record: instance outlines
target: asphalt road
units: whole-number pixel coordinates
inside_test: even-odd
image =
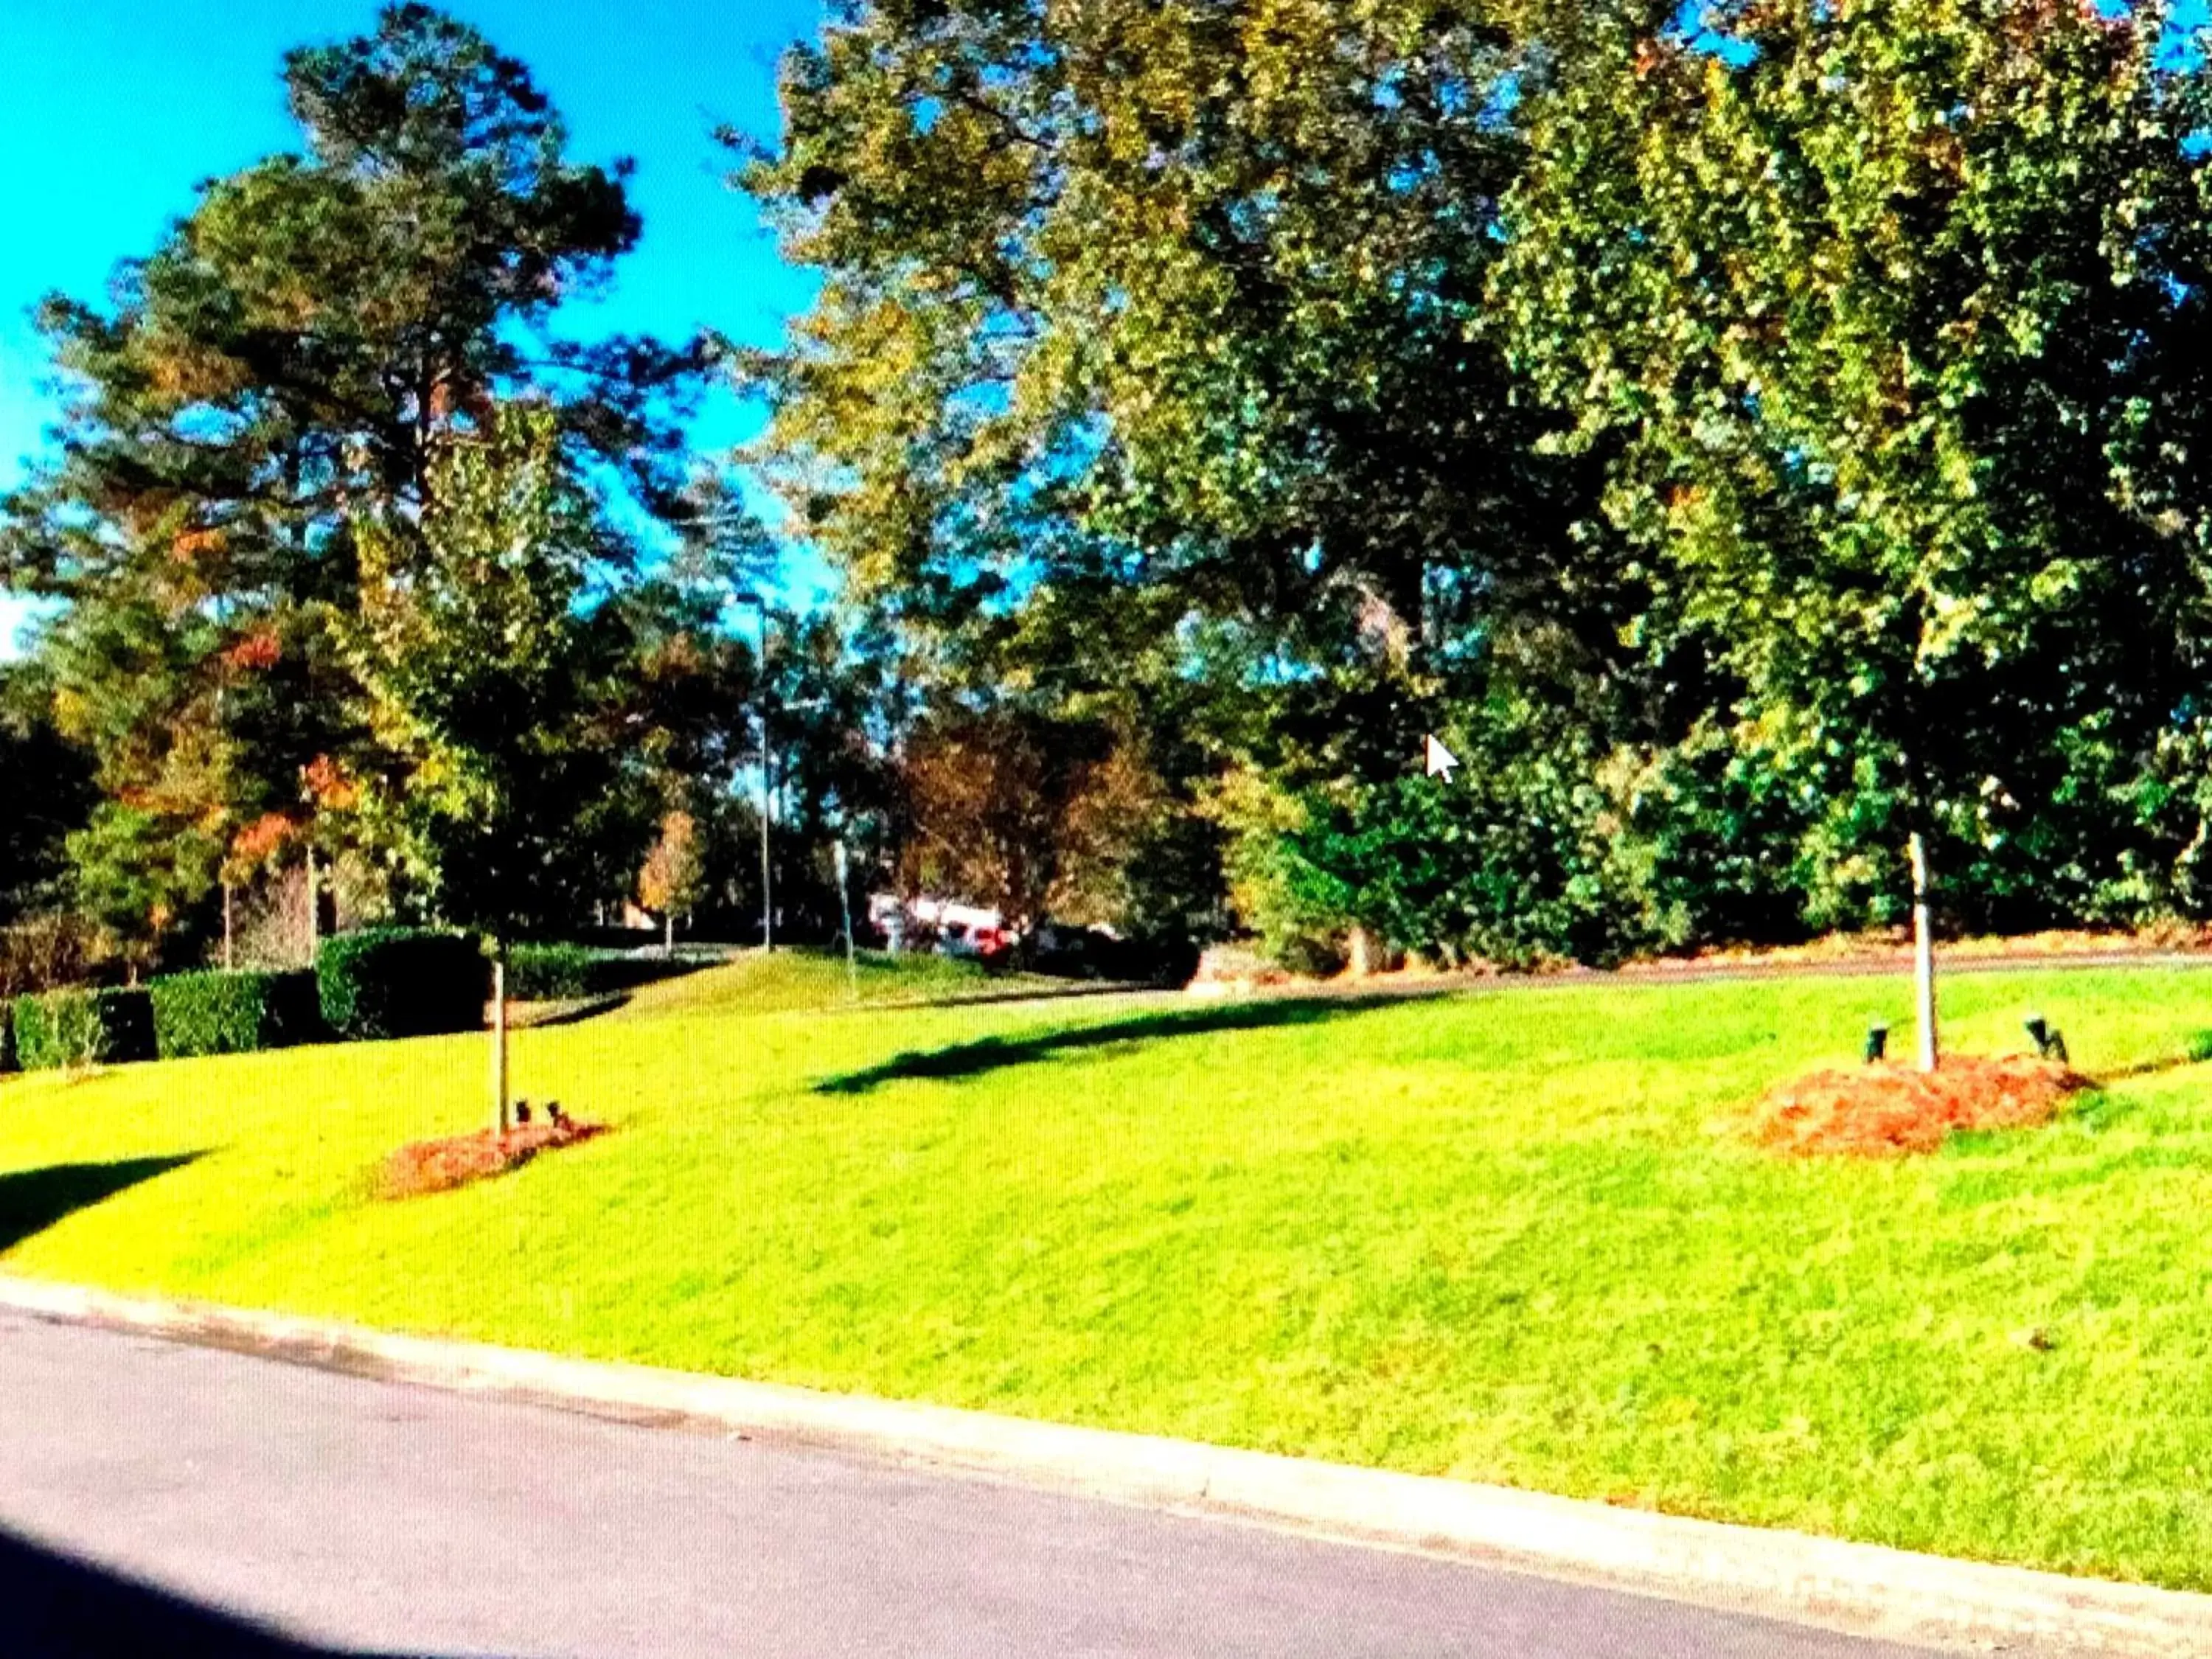
[[[0,1653],[15,1659],[128,1655],[289,1659],[331,1655],[870,1659],[892,1656],[1243,1656],[1324,1659],[1905,1659],[1905,1649],[1528,1577],[859,1462],[817,1452],[599,1420],[0,1315]]]

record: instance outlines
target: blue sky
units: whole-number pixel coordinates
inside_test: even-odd
[[[50,290],[97,297],[117,260],[151,251],[168,222],[191,210],[194,184],[296,143],[276,72],[288,46],[362,33],[376,14],[370,0],[0,0],[0,197],[10,230],[0,245],[0,489],[19,479],[52,415],[43,350],[26,313]],[[775,131],[774,64],[783,46],[818,27],[819,0],[454,0],[447,7],[528,64],[569,123],[573,153],[587,161],[635,156],[634,198],[644,218],[644,238],[605,300],[571,308],[563,325],[580,336],[636,329],[680,337],[705,324],[764,343],[810,295],[806,278],[782,265],[743,202],[720,181],[727,161],[708,132],[726,121],[768,135]],[[744,435],[744,412],[726,403],[702,420],[698,441],[720,446]],[[0,653],[4,653],[21,611],[0,595]]]

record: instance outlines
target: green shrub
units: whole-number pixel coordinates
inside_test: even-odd
[[[521,1001],[554,1001],[589,996],[599,993],[599,971],[604,954],[580,945],[566,944],[526,944],[513,946],[508,954],[507,985],[508,997]]]
[[[489,994],[488,966],[476,942],[454,933],[386,927],[340,935],[325,941],[319,952],[316,970],[321,1016],[331,1032],[345,1040],[373,1040],[457,1032],[479,1029]]]
[[[565,943],[538,943],[516,945],[509,950],[507,980],[508,997],[518,1001],[556,1001],[604,995],[690,970],[696,963],[646,957]]]
[[[158,1051],[163,1058],[252,1052],[313,1041],[321,1026],[316,976],[309,972],[203,972],[162,977],[149,987]]]
[[[153,1059],[156,1053],[151,1000],[144,989],[79,989],[21,997],[15,1002],[13,1024],[18,1063],[27,1071],[80,1065],[125,1063]]]

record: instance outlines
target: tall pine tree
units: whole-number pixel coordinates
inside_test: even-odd
[[[519,395],[543,400],[569,463],[617,481],[647,512],[679,514],[681,404],[705,351],[623,337],[584,347],[557,337],[553,319],[563,299],[603,283],[640,233],[623,183],[628,169],[571,161],[563,125],[522,64],[428,6],[391,6],[366,36],[290,53],[283,76],[302,144],[202,187],[197,204],[149,257],[122,265],[103,304],[53,297],[40,311],[67,393],[58,458],[6,503],[0,531],[0,581],[64,602],[46,642],[64,725],[94,748],[112,808],[210,850],[145,916],[149,929],[212,881],[228,854],[302,838],[337,835],[319,819],[345,778],[380,769],[368,698],[340,641],[364,600],[360,526],[403,527],[434,511],[441,453]]]

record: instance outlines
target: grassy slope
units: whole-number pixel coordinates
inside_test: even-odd
[[[645,985],[629,995],[627,1013],[681,1012],[736,1013],[831,1012],[853,1005],[1002,998],[1066,990],[1068,982],[1027,975],[992,976],[973,962],[919,955],[892,957],[876,951],[859,952],[851,969],[839,952],[785,950],[765,957],[750,953],[719,967]]]
[[[1500,990],[1429,1002],[1192,1006],[1176,998],[808,1015],[743,1013],[714,1000],[752,997],[735,976],[687,980],[687,998],[518,1039],[519,1085],[623,1131],[482,1188],[392,1206],[365,1200],[364,1171],[392,1145],[478,1121],[482,1045],[453,1039],[0,1082],[0,1171],[204,1152],[106,1198],[50,1173],[0,1176],[0,1249],[9,1268],[584,1352],[900,1395],[1472,1477],[2033,1565],[2212,1589],[2212,1297],[2210,1070],[2184,1066],[2123,1082],[2052,1130],[1980,1139],[1913,1164],[1782,1164],[1743,1147],[1724,1126],[1769,1081],[1852,1051],[1869,1013],[1899,1012],[1902,986],[1869,980]],[[1954,1034],[1968,1047],[2014,1048],[2024,1006],[2051,1013],[2092,1071],[2180,1058],[2212,1018],[2212,972],[1960,976],[1946,993]]]

